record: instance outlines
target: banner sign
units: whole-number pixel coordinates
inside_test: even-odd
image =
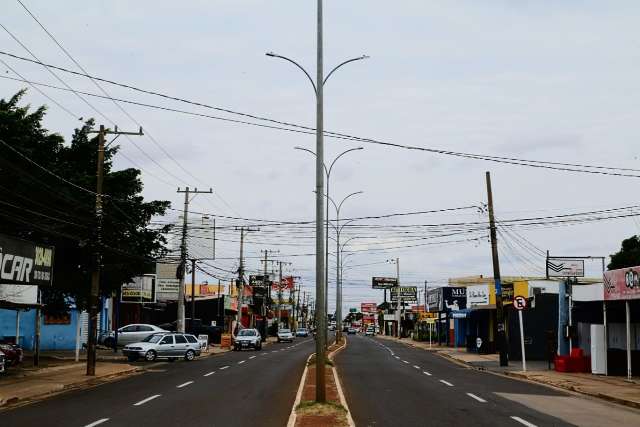
[[[228,296],[224,296],[224,306],[225,310],[236,311],[238,310],[238,303],[237,298]]]
[[[377,304],[375,303],[361,303],[361,312],[364,313],[373,313],[377,312]]]
[[[436,288],[434,289],[429,289],[427,293],[427,304],[429,311],[437,312],[442,310],[443,305],[442,302],[442,292],[441,288]]]
[[[33,305],[37,304],[38,286],[32,285],[4,285],[0,285],[0,301],[6,301],[10,303],[19,304]]]
[[[482,285],[475,285],[467,287],[467,305],[470,307],[486,305],[490,304],[490,290],[488,284],[484,284]]]
[[[372,289],[389,289],[397,286],[397,278],[377,277],[372,277]]]
[[[277,281],[273,282],[272,288],[275,290],[290,289],[294,289],[295,284],[294,277],[292,276],[287,276],[282,278],[280,285],[279,286]]]
[[[636,266],[608,271],[604,272],[604,300],[623,300],[640,299],[640,266]]]
[[[146,274],[146,275],[134,277],[131,283],[123,284],[121,288],[121,303],[156,303],[156,297],[155,289],[156,283],[156,274]]]
[[[555,258],[548,258],[546,264],[547,275],[550,277],[584,277],[584,260]]]
[[[156,294],[157,300],[166,301],[173,301],[178,300],[180,281],[177,277],[177,271],[179,264],[175,263],[156,263]]]
[[[467,289],[464,287],[442,287],[442,296],[443,308],[439,311],[447,311],[465,309],[467,305]]]
[[[417,302],[417,286],[402,286],[400,287],[392,288],[390,294],[391,292],[391,301],[394,302],[398,301],[397,294],[398,288],[400,291],[400,295],[403,302]]]
[[[39,245],[29,241],[12,238],[4,235],[0,235],[0,276],[2,284],[37,285],[51,285],[52,281],[53,264],[54,256],[54,247]]]

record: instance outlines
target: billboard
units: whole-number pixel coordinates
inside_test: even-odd
[[[465,309],[467,305],[467,289],[464,287],[442,287],[442,303],[443,307],[439,311],[447,311]]]
[[[400,287],[392,288],[390,294],[391,292],[391,301],[394,302],[398,301],[397,295],[398,293],[398,288],[400,291],[400,295],[403,302],[409,302],[413,301],[417,302],[417,286],[402,286]]]
[[[29,241],[12,238],[4,235],[0,235],[0,278],[3,284],[30,285],[51,285],[52,281],[54,254],[54,248],[50,246],[39,245]]]
[[[377,305],[374,301],[374,303],[361,303],[361,312],[364,313],[375,313],[377,310]]]
[[[640,266],[636,266],[608,271],[604,272],[604,300],[623,300],[640,299]]]
[[[546,262],[546,268],[548,277],[584,277],[584,260],[575,259],[553,258],[548,258]]]
[[[272,289],[276,290],[283,289],[294,289],[295,285],[295,281],[293,276],[285,276],[287,277],[283,277],[279,287],[278,282],[273,282]]]
[[[134,277],[130,283],[123,284],[121,288],[121,303],[156,303],[156,297],[155,289],[156,283],[156,274],[146,274],[146,275]]]
[[[249,284],[252,286],[268,286],[271,284],[270,277],[269,275],[263,276],[265,275],[250,275],[249,278]]]
[[[180,281],[177,277],[178,263],[164,263],[158,262],[156,265],[156,296],[157,300],[166,301],[173,301],[178,300]]]
[[[372,277],[372,288],[375,289],[389,289],[397,286],[398,283],[397,278],[379,277]]]
[[[467,286],[467,306],[470,307],[489,305],[491,293],[489,284],[484,284],[480,285]]]

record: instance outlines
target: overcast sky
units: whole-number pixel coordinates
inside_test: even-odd
[[[401,144],[528,159],[638,168],[640,157],[638,114],[640,110],[638,1],[563,1],[426,1],[330,0],[325,2],[325,64],[328,69],[346,59],[365,54],[372,58],[347,65],[334,75],[325,87],[325,129]],[[315,126],[315,99],[310,85],[302,73],[286,62],[264,56],[268,50],[293,58],[315,74],[315,2],[297,0],[159,1],[66,1],[22,0],[89,74],[203,103],[308,126]],[[315,149],[315,137],[121,104],[172,159],[148,137],[119,140],[123,155],[116,159],[117,168],[141,167],[146,197],[172,201],[174,208],[182,208],[183,195],[175,192],[179,186],[213,187],[215,195],[196,196],[191,206],[193,211],[256,219],[307,221],[314,219],[314,158],[293,146]],[[331,177],[330,195],[338,201],[351,192],[364,191],[345,202],[340,216],[348,218],[486,204],[485,171],[491,171],[498,219],[533,217],[637,205],[639,178],[603,176],[515,166],[365,144],[364,150],[347,154],[337,162]],[[441,242],[474,237],[477,241],[424,246],[371,228],[346,231],[343,238],[365,235],[368,239],[354,239],[344,275],[345,309],[365,301],[382,301],[381,291],[369,290],[371,275],[394,276],[396,267],[385,260],[400,257],[401,283],[442,285],[450,277],[492,273],[489,245],[482,232],[435,239]],[[500,247],[503,275],[541,274],[545,262],[527,242],[558,255],[609,255],[617,250],[622,239],[640,232],[640,219],[628,218],[573,226],[519,230]],[[313,229],[265,226],[247,236],[247,269],[259,270],[260,249],[280,249],[279,259],[293,263],[284,270],[300,277],[305,289],[313,290],[313,256],[285,256],[314,253]],[[4,1],[0,22],[44,62],[78,70],[15,0]],[[70,111],[75,118],[31,88],[26,99],[32,105],[49,105],[45,126],[68,137],[82,116],[112,126],[72,93],[43,88],[44,92]],[[354,222],[378,226],[486,221],[486,214],[471,210]],[[237,267],[239,231],[219,230],[214,265],[223,278]],[[234,116],[103,84],[111,96],[223,117]],[[60,82],[40,66],[0,56],[27,79],[60,86]],[[137,125],[110,101],[85,98],[121,129],[135,129]],[[360,144],[326,138],[327,163],[343,150]],[[99,93],[90,80],[57,73],[73,89]],[[0,30],[0,50],[26,56],[30,55],[5,32]],[[191,253],[204,257],[211,253],[211,240],[192,238]],[[0,78],[0,97],[8,97],[27,84]],[[243,222],[219,218],[216,225],[232,226]],[[589,274],[598,276],[599,263],[587,263]],[[16,77],[4,64],[0,63],[1,76]],[[414,246],[381,251],[372,248]],[[331,311],[335,295],[331,282]]]

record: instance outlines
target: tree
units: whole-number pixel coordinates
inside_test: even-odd
[[[619,251],[611,255],[611,261],[608,265],[609,270],[636,266],[640,265],[640,236],[636,235],[622,241],[621,248]]]
[[[90,273],[92,269],[92,254],[96,243],[94,210],[95,202],[97,147],[97,137],[88,137],[94,126],[93,120],[86,121],[81,128],[75,130],[70,143],[66,143],[61,135],[50,132],[41,125],[47,109],[43,105],[35,110],[19,104],[26,91],[22,90],[7,100],[0,99],[0,233],[55,246],[53,281],[53,287],[43,289],[43,299],[50,309],[65,309],[70,296],[81,307],[86,307],[90,289]],[[112,162],[118,151],[119,146],[115,145],[105,151],[104,180],[103,261],[101,291],[103,295],[109,296],[124,283],[137,275],[153,271],[153,260],[165,253],[165,234],[169,227],[152,228],[150,224],[152,217],[163,214],[170,205],[168,201],[145,201],[140,194],[143,187],[138,169],[113,170]]]

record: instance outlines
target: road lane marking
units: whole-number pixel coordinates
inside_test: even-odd
[[[414,368],[420,370],[420,367],[416,365],[413,365]]]
[[[452,385],[451,383],[444,380],[438,380],[442,383],[448,386],[453,387],[453,383]]]
[[[278,350],[273,350],[272,353],[276,353],[277,351]]]
[[[255,356],[250,356],[249,359],[253,359],[257,357],[254,355]]]
[[[212,371],[208,373],[203,375],[205,377],[207,377],[212,375],[216,372],[214,371]]]
[[[245,363],[246,361],[247,360],[243,360],[238,362],[239,365]]]
[[[182,388],[187,386],[195,382],[193,381],[190,381],[186,382],[175,387],[179,388]]]
[[[409,364],[409,362],[405,360],[402,360],[403,363],[408,364]]]
[[[537,427],[536,425],[529,422],[519,417],[515,416],[511,416],[512,419],[528,427]]]
[[[423,375],[424,374],[428,376],[431,376],[432,374],[426,371],[423,371]]]
[[[133,406],[140,406],[148,402],[161,396],[160,394],[156,394],[156,395],[151,396],[140,401],[134,404]]]
[[[398,356],[393,356],[397,359],[400,359],[400,357]]]
[[[486,403],[487,401],[480,397],[471,393],[466,393],[468,396],[482,403]]]
[[[222,370],[229,368],[228,364],[227,366],[224,366],[219,369]]]
[[[264,355],[267,355],[269,353],[266,352],[264,352],[260,354]]]
[[[109,418],[102,418],[104,419],[100,419],[92,423],[86,425],[85,427],[93,427],[103,423],[109,420]]]

